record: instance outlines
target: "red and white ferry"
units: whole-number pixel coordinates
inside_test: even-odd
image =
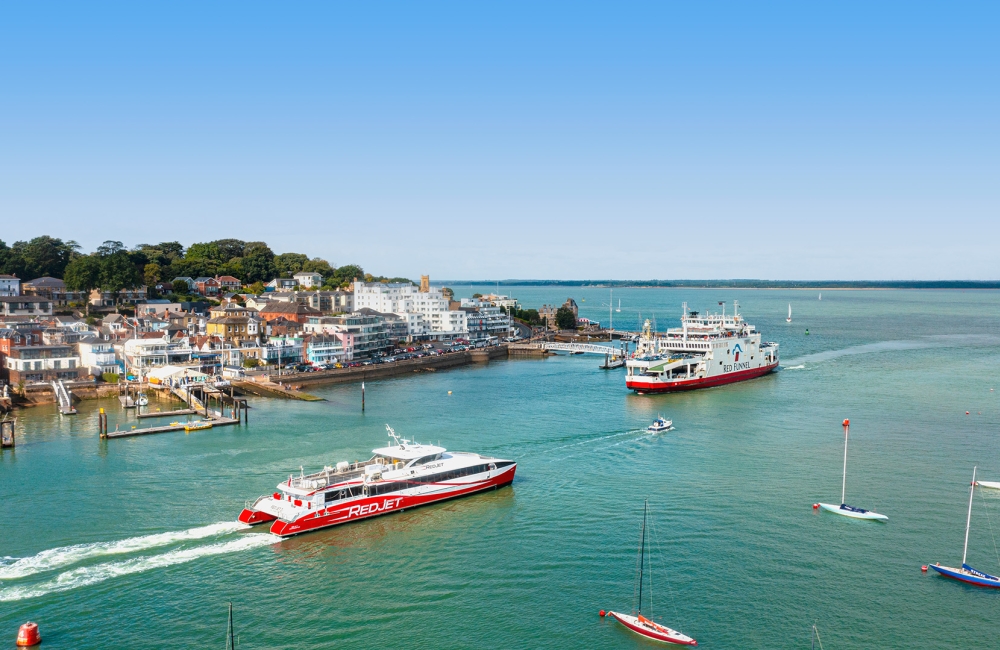
[[[350,463],[345,461],[308,475],[292,476],[278,485],[275,493],[257,498],[240,513],[239,521],[249,524],[272,522],[270,533],[287,536],[415,507],[508,485],[514,480],[516,462],[465,452],[450,452],[440,446],[424,445],[398,438],[392,428],[385,425],[395,444],[373,450],[373,457],[366,461]]]
[[[738,311],[738,302],[734,302],[734,314],[726,316],[724,302],[722,314],[701,315],[688,309],[684,302],[680,328],[670,328],[663,336],[656,336],[651,330],[650,321],[646,319],[635,352],[626,362],[626,386],[640,394],[671,392],[716,386],[755,378],[773,371],[778,365],[778,344],[773,342],[761,342],[761,335],[754,326],[745,322]]]

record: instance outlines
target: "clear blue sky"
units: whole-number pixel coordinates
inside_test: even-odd
[[[0,5],[0,239],[10,242],[43,234],[78,240],[88,251],[107,238],[131,244],[177,239],[186,244],[229,236],[269,242],[276,252],[299,251],[380,274],[448,278],[548,278],[1000,279],[1000,6],[996,3],[500,3],[10,2]]]

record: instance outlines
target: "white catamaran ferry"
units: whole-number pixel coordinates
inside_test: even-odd
[[[286,536],[415,507],[508,485],[514,480],[516,462],[465,452],[450,452],[440,446],[424,445],[398,438],[392,428],[385,425],[395,444],[374,450],[370,460],[351,463],[345,461],[308,475],[292,476],[278,485],[275,493],[257,498],[251,505],[248,501],[238,520],[248,524],[272,522],[270,533]]]
[[[738,311],[739,305],[734,300],[734,313],[730,316],[725,315],[725,303],[720,303],[723,313],[702,315],[694,311],[688,311],[687,303],[683,304],[682,327],[669,329],[664,335],[658,336],[651,330],[650,320],[646,320],[634,354],[626,362],[627,371],[626,386],[640,394],[671,392],[716,386],[755,378],[773,371],[778,365],[778,343],[762,342],[760,334],[753,325],[746,323]]]

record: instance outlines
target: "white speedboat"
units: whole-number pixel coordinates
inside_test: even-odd
[[[1000,489],[1000,482],[981,481],[977,481],[976,484],[981,487],[993,489]]]
[[[370,460],[351,463],[343,461],[308,475],[292,476],[278,484],[276,492],[257,498],[252,504],[248,503],[239,516],[239,521],[249,524],[272,522],[270,533],[287,536],[411,508],[507,485],[514,480],[516,462],[467,452],[450,452],[438,446],[420,444],[397,437],[392,428],[385,425],[395,444],[373,450],[373,456]]]
[[[672,420],[665,419],[661,416],[656,419],[647,429],[647,431],[656,433],[670,430],[672,427]]]
[[[145,393],[139,393],[136,400],[135,404],[141,407],[147,406],[149,402],[148,398]]]

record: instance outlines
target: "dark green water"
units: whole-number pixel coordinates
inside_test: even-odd
[[[781,345],[784,371],[753,382],[674,396],[636,396],[625,391],[622,371],[599,372],[595,356],[512,361],[368,383],[367,412],[361,415],[359,386],[319,389],[326,403],[254,400],[249,426],[100,442],[96,433],[96,402],[85,402],[76,418],[62,418],[50,407],[21,413],[21,444],[0,454],[0,491],[5,516],[0,549],[0,646],[12,644],[21,621],[39,621],[47,648],[223,648],[227,601],[233,601],[242,648],[655,647],[596,615],[599,609],[632,610],[636,546],[643,499],[648,497],[653,519],[654,615],[710,648],[808,648],[810,627],[817,624],[826,648],[995,647],[999,594],[920,573],[921,563],[960,563],[969,479],[975,463],[983,480],[1000,480],[1000,293],[891,291],[817,292],[632,290],[615,291],[616,327],[635,327],[639,316],[655,316],[661,329],[675,323],[683,300],[700,309],[737,297],[748,320]],[[289,472],[362,457],[384,442],[386,422],[411,438],[518,460],[518,475],[512,488],[281,541],[231,524],[246,499],[268,492]],[[1000,570],[992,534],[1000,536],[1000,495],[976,497],[968,561],[986,571]],[[889,515],[888,525],[813,512],[811,503],[839,499],[844,418],[852,419],[847,501]],[[558,288],[513,291],[529,307],[576,297],[586,317],[606,319],[607,290]],[[641,430],[659,413],[674,419],[676,431],[652,437]],[[793,303],[794,323],[784,323],[788,301]]]

